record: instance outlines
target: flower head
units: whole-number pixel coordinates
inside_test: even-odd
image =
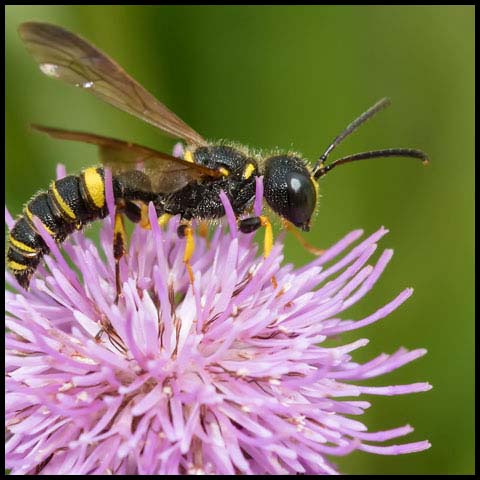
[[[7,423],[6,466],[15,474],[187,474],[191,473],[252,474],[337,473],[331,458],[357,450],[383,454],[400,454],[424,450],[430,446],[427,441],[386,446],[381,443],[412,432],[410,425],[374,433],[356,418],[371,404],[359,398],[362,394],[395,395],[429,390],[428,383],[380,387],[363,387],[357,382],[387,373],[427,353],[424,349],[409,351],[403,348],[360,365],[352,359],[351,353],[369,342],[365,339],[334,347],[324,345],[329,338],[387,317],[413,293],[407,288],[386,305],[362,320],[341,320],[342,313],[372,289],[393,254],[386,249],[373,266],[368,264],[386,230],[382,229],[352,247],[362,235],[361,230],[350,233],[309,264],[298,269],[283,263],[282,242],[277,242],[268,258],[259,257],[252,235],[238,234],[233,213],[225,196],[229,233],[221,226],[216,227],[210,240],[196,236],[196,251],[190,263],[196,277],[192,288],[183,260],[184,242],[175,234],[179,219],[172,219],[164,230],[157,225],[154,207],[148,208],[152,230],[133,229],[126,259],[121,263],[122,297],[115,305],[115,269],[112,254],[112,219],[104,219],[98,248],[81,231],[73,234],[63,247],[71,266],[39,224],[38,229],[51,250],[33,278],[29,292],[22,290],[8,271],[5,278],[15,291],[6,291],[7,326],[6,349],[6,411]],[[107,198],[111,212],[113,198],[107,177]],[[261,181],[257,182],[257,211],[261,204]]]

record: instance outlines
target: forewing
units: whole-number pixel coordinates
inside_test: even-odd
[[[223,175],[218,171],[187,161],[153,149],[136,144],[94,134],[53,128],[44,126],[32,125],[32,129],[45,133],[54,138],[65,140],[76,141],[93,144],[99,146],[100,161],[116,174],[137,168],[148,174],[154,192],[163,193],[170,193],[180,189],[190,182],[194,181],[219,178]]]
[[[123,70],[119,65],[105,54],[80,37],[60,27],[46,23],[28,22],[19,26],[19,33],[27,48],[39,65],[42,72],[50,77],[59,79],[86,90],[110,104],[156,126],[163,131],[174,137],[183,139],[190,144],[198,146],[206,145],[206,141],[196,132],[146,90]]]

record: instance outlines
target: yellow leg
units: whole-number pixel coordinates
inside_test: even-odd
[[[260,216],[260,218],[261,226],[265,227],[264,244],[264,258],[268,257],[272,249],[273,245],[273,232],[271,223],[268,218],[269,217],[264,216]]]
[[[119,263],[121,258],[125,255],[126,251],[126,247],[127,237],[126,233],[122,214],[115,212],[114,230],[113,249],[115,264],[116,292],[115,303],[118,303],[118,300],[121,293],[121,289],[120,272]]]
[[[183,260],[186,266],[191,284],[193,285],[194,281],[194,276],[193,271],[190,264],[190,259],[192,258],[195,248],[195,243],[194,239],[193,230],[190,224],[181,224],[178,228],[178,233],[179,237],[187,239],[186,240],[184,255]]]
[[[144,203],[142,203],[140,207],[141,209],[141,218],[139,222],[140,227],[144,229],[150,230],[151,228],[148,212],[148,205]]]
[[[141,217],[139,223],[140,227],[144,229],[150,230],[151,228],[148,211],[148,206],[145,204],[141,204]],[[158,225],[163,228],[168,222],[172,216],[172,215],[166,213],[158,217]]]
[[[319,249],[307,242],[293,224],[285,220],[284,219],[283,224],[285,229],[294,235],[294,236],[305,249],[314,255],[319,256],[326,252],[325,250]]]
[[[239,230],[243,233],[252,233],[262,226],[265,227],[264,244],[264,258],[268,257],[272,249],[273,245],[273,232],[271,222],[267,216],[256,216],[254,217],[250,217],[240,220],[238,224]]]
[[[273,247],[273,232],[271,223],[267,216],[260,216],[261,226],[265,227],[264,242],[264,258],[267,258],[270,254]],[[276,276],[272,276],[271,281],[273,288],[277,290],[278,284],[275,277]]]

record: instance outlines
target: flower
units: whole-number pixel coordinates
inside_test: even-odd
[[[64,259],[56,243],[36,224],[51,251],[33,277],[29,292],[21,289],[8,271],[5,278],[14,291],[6,291],[6,412],[7,426],[6,465],[13,474],[190,474],[194,473],[251,474],[338,473],[330,458],[357,450],[390,455],[418,452],[430,447],[428,440],[389,446],[381,443],[412,432],[410,425],[379,432],[370,432],[364,424],[350,416],[360,416],[371,403],[357,397],[364,395],[396,395],[429,390],[428,383],[381,387],[361,386],[357,382],[387,373],[427,353],[423,348],[411,351],[401,348],[391,355],[383,354],[364,364],[353,361],[351,353],[369,342],[364,338],[336,347],[323,345],[330,337],[368,325],[387,316],[413,294],[411,289],[404,290],[389,303],[360,321],[341,320],[339,316],[371,290],[392,256],[392,250],[385,250],[373,266],[367,264],[387,230],[381,229],[351,248],[363,233],[359,230],[349,234],[301,269],[283,263],[282,243],[278,240],[267,259],[258,256],[253,234],[239,234],[228,199],[222,196],[231,231],[217,225],[210,241],[196,235],[196,250],[191,262],[196,279],[191,287],[183,260],[184,241],[177,238],[178,219],[172,219],[164,230],[157,225],[154,205],[148,206],[152,230],[133,229],[126,258],[121,265],[123,295],[115,305],[115,270],[112,255],[113,225],[109,216],[103,221],[99,248],[81,232],[74,233],[62,246],[71,263]],[[255,211],[261,208],[262,181],[258,179]],[[107,174],[107,199],[110,212],[113,205],[111,182]],[[7,211],[7,225],[14,223]]]

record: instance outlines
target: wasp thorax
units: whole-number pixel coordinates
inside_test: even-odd
[[[291,155],[279,155],[267,159],[264,177],[264,196],[267,202],[272,209],[281,216],[303,230],[308,231],[310,220],[316,205],[316,190],[310,173],[302,159]]]

